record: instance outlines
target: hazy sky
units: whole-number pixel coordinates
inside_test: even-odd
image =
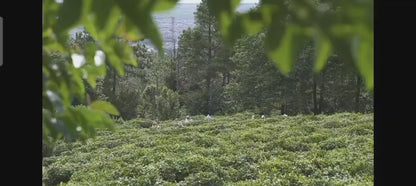
[[[180,0],[179,3],[199,3],[202,1],[200,0]],[[257,3],[260,1],[258,0],[242,0],[241,3]]]

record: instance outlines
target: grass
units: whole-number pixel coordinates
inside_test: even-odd
[[[265,120],[259,119],[249,119],[241,114],[230,116],[217,116],[213,122],[205,122],[202,116],[193,117],[194,123],[183,128],[177,127],[177,121],[171,121],[161,122],[161,129],[145,128],[135,122],[121,122],[115,132],[105,131],[99,131],[99,135],[94,139],[90,139],[84,144],[80,142],[66,143],[61,142],[55,146],[52,156],[43,159],[43,180],[45,185],[55,185],[62,181],[63,185],[373,185],[373,114],[340,113],[332,115],[320,115],[314,116],[308,115],[287,117],[279,116],[270,117]]]

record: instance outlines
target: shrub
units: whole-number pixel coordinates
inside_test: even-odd
[[[347,115],[341,115],[319,116],[320,120],[312,120],[312,116],[297,116],[284,118],[279,116],[273,117],[263,120],[254,121],[250,118],[241,120],[232,116],[217,116],[215,121],[208,123],[204,120],[205,115],[191,117],[195,122],[200,121],[200,125],[191,124],[182,128],[177,127],[176,121],[163,121],[159,123],[163,126],[160,130],[142,128],[149,119],[135,119],[116,126],[116,131],[102,131],[97,133],[97,137],[86,141],[86,143],[76,142],[57,142],[53,156],[43,158],[43,181],[46,186],[68,181],[65,185],[87,185],[92,183],[98,185],[279,185],[371,185],[373,172],[373,142],[372,121],[360,121],[371,119],[365,115],[352,119]],[[358,121],[354,124],[343,128],[332,129],[319,126],[330,121]],[[308,117],[303,123],[298,123],[303,117]],[[255,128],[248,127],[256,123]],[[281,118],[278,122],[275,118]]]
[[[352,176],[361,175],[373,175],[373,167],[369,165],[370,164],[362,160],[358,160],[360,161],[353,162],[347,169]]]
[[[48,157],[53,155],[53,147],[52,145],[48,145],[42,142],[42,157]]]
[[[59,166],[51,166],[53,167],[49,167],[44,176],[44,181],[45,185],[50,186],[48,185],[53,186],[57,185],[62,182],[64,183],[69,181],[74,171],[72,168]]]
[[[311,146],[307,143],[302,142],[295,140],[292,138],[287,138],[289,139],[280,140],[278,143],[280,146],[281,147],[285,150],[294,152],[299,151],[309,151],[311,148]]]
[[[194,141],[198,146],[205,147],[210,147],[218,143],[216,138],[214,137],[203,135],[201,136],[197,136]]]
[[[147,118],[153,118],[153,119],[157,118],[163,121],[165,120],[172,119],[176,118],[180,116],[180,109],[179,94],[168,88],[163,86],[159,91],[155,85],[148,85],[144,90],[141,96],[142,103],[138,107],[140,113]]]
[[[345,125],[347,124],[337,121],[330,121],[323,124],[324,129],[325,128],[339,128],[347,126]]]
[[[152,122],[151,120],[137,119],[132,119],[134,120],[130,120],[130,124],[138,126],[142,128],[151,128],[152,126]]]
[[[49,157],[44,157],[42,160],[42,165],[44,166],[48,166],[55,162],[57,159],[57,157],[56,156],[53,156]]]
[[[315,133],[313,134],[308,136],[303,139],[304,142],[309,143],[318,143],[329,138],[330,137],[326,134],[319,133]]]
[[[171,158],[167,159],[166,159],[158,164],[160,176],[163,178],[161,179],[171,182],[179,182],[183,180],[189,175],[189,171],[187,168],[187,164],[182,160],[178,161],[180,160],[170,159]]]
[[[372,134],[373,132],[373,130],[372,129],[368,129],[368,125],[358,124],[356,125],[352,125],[354,126],[349,127],[348,131],[350,135],[363,135]]]
[[[345,139],[337,138],[333,139],[329,139],[320,143],[320,147],[325,150],[332,150],[338,148],[343,148],[347,146],[346,141],[345,143]]]
[[[137,117],[138,113],[136,108],[137,108],[139,101],[138,102],[139,99],[138,92],[127,88],[122,91],[121,90],[119,94],[116,98],[112,97],[113,99],[110,100],[118,110],[122,118],[127,120],[130,119]]]
[[[53,150],[53,155],[58,156],[63,152],[70,150],[71,148],[70,149],[71,144],[69,143],[65,143],[61,142],[63,143],[59,143],[56,145],[55,146]]]
[[[200,186],[212,186],[223,185],[223,181],[217,174],[210,172],[197,172],[199,173],[192,174],[185,178],[184,182],[181,182],[180,185]]]

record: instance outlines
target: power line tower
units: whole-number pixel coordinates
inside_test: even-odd
[[[173,45],[173,49],[171,59],[171,74],[173,68],[175,64],[176,66],[176,90],[179,90],[179,63],[180,62],[176,61],[176,45],[175,28],[175,17],[171,17],[171,30],[170,28],[171,34],[171,41]]]
[[[171,17],[171,30],[170,28],[171,34],[171,40],[173,44],[173,53],[172,57],[175,58],[176,56],[176,44],[175,29],[175,17]]]

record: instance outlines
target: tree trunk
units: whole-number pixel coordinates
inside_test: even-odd
[[[206,96],[207,102],[207,106],[206,111],[207,109],[208,114],[212,114],[211,111],[211,79],[209,76],[207,79],[207,96],[206,94],[207,98]]]
[[[156,82],[156,88],[158,92],[159,90],[159,73],[156,67],[156,74],[155,72]]]
[[[313,103],[314,107],[313,111],[315,115],[318,114],[319,114],[318,111],[317,96],[317,89],[316,76],[314,73],[313,78]]]
[[[113,71],[113,94],[116,95],[116,72],[114,68]]]
[[[225,86],[226,84],[226,73],[223,73],[223,79],[222,86]]]
[[[211,77],[210,70],[212,69],[208,68],[207,80],[207,108],[208,114],[212,114],[211,111]],[[212,53],[212,47],[211,24],[209,24],[208,27],[208,62],[208,67],[210,67],[211,63]]]
[[[361,80],[362,82],[360,75],[357,75],[356,82],[356,88],[355,103],[355,112],[357,112],[358,114],[359,110],[359,100],[360,94]]]
[[[322,82],[320,84],[320,88],[319,101],[318,110],[318,114],[321,114],[324,109],[323,109],[324,93],[323,94],[324,90],[324,86]]]
[[[180,82],[179,78],[180,80],[179,75],[179,68],[180,64],[179,66],[179,60],[177,60],[176,63],[177,64],[176,71],[177,71],[176,76],[176,90],[179,91],[179,82],[180,84],[179,80]]]

